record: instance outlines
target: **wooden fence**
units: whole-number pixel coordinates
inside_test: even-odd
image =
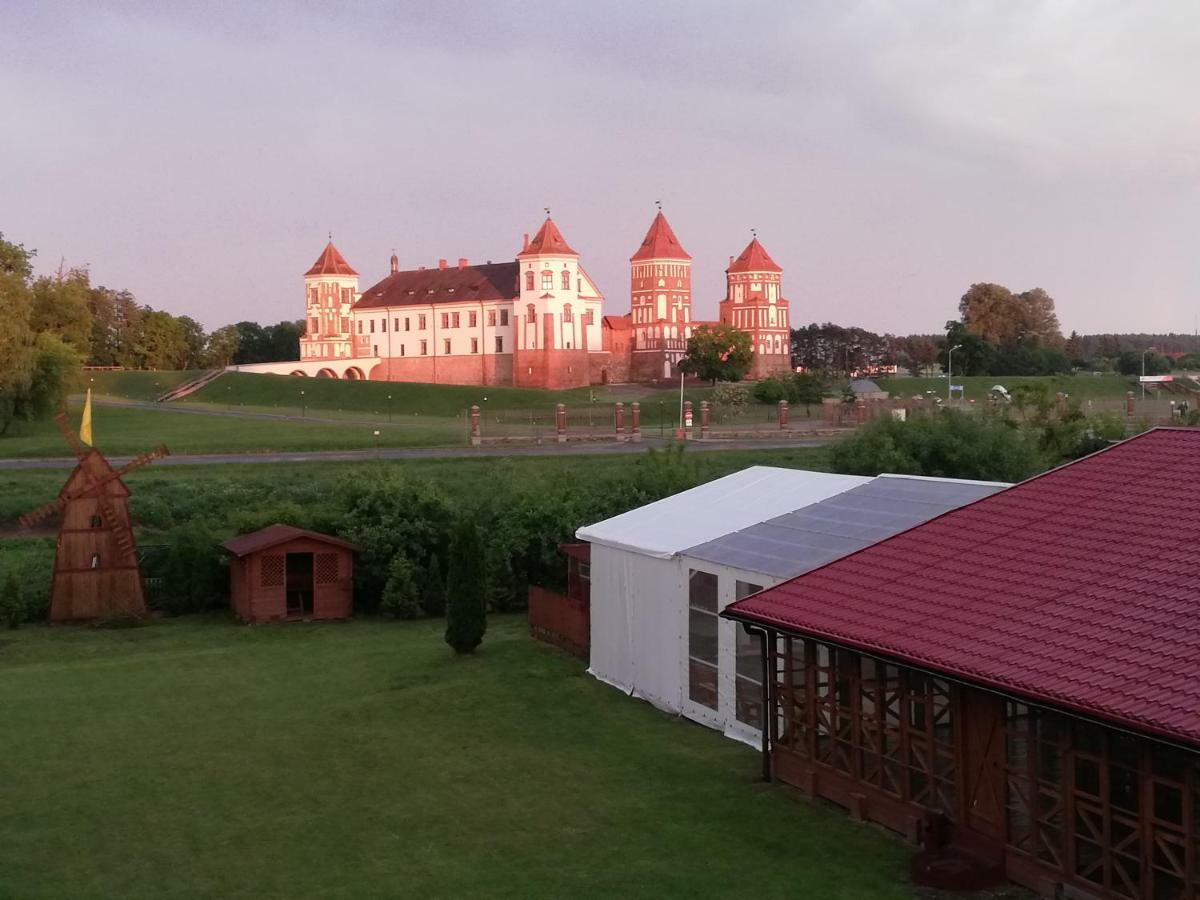
[[[553,644],[587,661],[590,653],[590,610],[588,602],[570,599],[566,596],[535,586],[529,586],[528,609],[530,632],[534,638]]]

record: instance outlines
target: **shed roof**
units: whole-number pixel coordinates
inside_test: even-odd
[[[803,633],[1139,730],[1200,746],[1200,571],[1193,563],[1200,534],[1200,430],[1156,429],[951,512],[730,606],[725,616]]]
[[[760,466],[754,466],[578,530],[575,534],[579,539],[658,558],[668,558],[685,549],[755,523],[821,500],[869,481],[864,477]]]
[[[899,475],[882,475],[866,483],[820,501],[685,550],[684,556],[781,578],[794,577],[1009,486],[1003,483],[933,478]]]
[[[236,537],[222,544],[223,548],[233,555],[240,558],[259,551],[270,548],[297,538],[306,538],[358,552],[360,547],[354,544],[332,536],[284,524],[277,523],[254,532]]]

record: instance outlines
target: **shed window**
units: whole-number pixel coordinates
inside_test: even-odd
[[[99,554],[93,554],[90,561],[90,566],[92,569],[96,569],[100,567],[100,558]]]
[[[691,700],[715,710],[718,708],[718,577],[710,573],[691,570],[689,580],[689,696]]]
[[[102,527],[102,520],[100,516],[95,514],[90,517],[89,523],[89,527],[93,528],[93,529]]]

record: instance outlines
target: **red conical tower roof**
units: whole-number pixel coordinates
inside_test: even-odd
[[[305,277],[312,276],[330,275],[347,276],[355,276],[359,274],[350,266],[330,240],[311,268],[305,273]]]
[[[729,273],[752,272],[782,272],[781,268],[770,257],[755,236],[744,250],[730,265],[725,272]]]
[[[662,212],[658,211],[642,243],[630,260],[631,262],[652,259],[668,259],[691,260],[690,256],[682,247]]]
[[[556,254],[578,256],[579,254],[568,245],[557,227],[548,215],[545,221],[535,236],[523,250],[518,254],[518,258],[530,255],[545,254]]]

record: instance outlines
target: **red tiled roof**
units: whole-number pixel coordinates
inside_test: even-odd
[[[283,524],[278,523],[254,532],[234,538],[222,544],[222,547],[233,555],[240,558],[255,552],[270,548],[297,538],[306,538],[328,544],[342,547],[358,552],[361,548],[354,544],[335,537]]]
[[[730,617],[791,630],[1150,733],[1200,745],[1200,571],[1194,563],[1200,540],[1200,429],[1156,429],[947,514],[728,607]]]
[[[578,256],[579,254],[568,245],[557,227],[548,216],[539,230],[528,246],[518,254],[518,258],[542,253]]]
[[[631,262],[650,259],[675,259],[690,260],[691,256],[685,252],[664,216],[660,210],[655,217],[642,243],[630,260]]]
[[[602,316],[602,327],[607,327],[614,330],[631,330],[632,327],[631,316],[627,314],[620,316],[616,316],[610,315]]]
[[[729,266],[726,271],[730,273],[747,272],[782,272],[781,268],[769,256],[755,236],[743,251]]]
[[[331,241],[326,246],[311,268],[306,272],[304,276],[329,275],[354,276],[358,274],[347,262]]]
[[[363,292],[354,308],[362,309],[468,301],[512,300],[519,296],[518,282],[519,270],[516,261],[481,265],[453,266],[397,272],[388,276]]]

